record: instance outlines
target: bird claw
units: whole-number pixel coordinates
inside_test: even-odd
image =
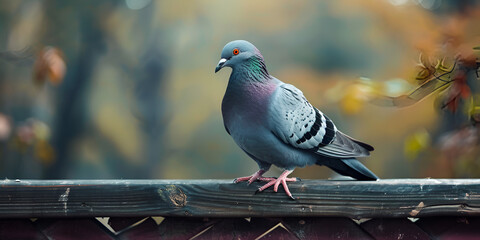
[[[287,178],[288,175],[292,172],[291,170],[287,170],[282,173],[278,178],[274,177],[262,177],[262,176],[265,171],[261,170],[260,170],[250,176],[242,177],[234,179],[233,183],[237,183],[243,181],[247,181],[248,186],[249,185],[255,181],[267,181],[268,183],[257,189],[254,194],[256,194],[263,191],[271,186],[274,186],[274,192],[277,192],[280,185],[280,183],[283,187],[287,196],[292,200],[296,200],[291,194],[287,185],[287,182],[291,182],[300,181],[302,180],[299,178]]]
[[[287,187],[287,182],[291,182],[298,181],[298,179],[296,178],[287,178],[288,174],[289,174],[293,171],[287,170],[286,170],[277,178],[269,178],[270,181],[266,184],[258,189],[255,193],[255,194],[264,190],[270,187],[270,186],[274,186],[274,192],[277,192],[280,185],[280,183],[283,187],[287,196],[293,200],[295,200],[295,199],[290,192],[288,186]],[[267,178],[265,178],[261,180],[265,180]]]
[[[238,183],[243,181],[247,181],[247,185],[249,185],[255,181],[272,181],[270,180],[275,179],[277,178],[266,177],[262,177],[262,175],[266,172],[263,170],[259,170],[250,176],[242,177],[241,177],[234,179],[233,183]]]
[[[247,181],[249,185],[250,184],[258,178],[255,174],[251,176],[249,176],[237,178],[234,179],[233,183],[237,183],[245,181]]]
[[[258,194],[258,193],[262,192],[262,191],[259,187],[254,193],[254,195]],[[292,196],[294,195],[287,195],[290,199],[296,201],[294,200],[298,200],[294,197]]]

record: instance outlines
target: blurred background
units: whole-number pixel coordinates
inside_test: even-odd
[[[381,178],[480,177],[479,130],[477,123],[479,113],[477,63],[474,47],[480,46],[480,4],[476,1],[432,0],[248,1],[194,1],[108,0],[96,1],[36,0],[14,1],[0,0],[0,177],[48,179],[65,178],[165,178],[173,179],[222,178],[230,179],[251,174],[258,169],[256,163],[239,149],[223,128],[220,106],[231,69],[213,73],[223,47],[230,40],[245,39],[256,45],[262,53],[271,74],[300,88],[311,102],[329,116],[343,132],[376,146],[372,156],[362,161]],[[330,178],[336,176],[326,167],[313,166],[295,171],[293,175],[304,178]],[[273,167],[267,175],[278,175],[280,170]],[[410,100],[404,105],[402,99]]]

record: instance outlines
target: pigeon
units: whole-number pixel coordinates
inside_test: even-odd
[[[327,116],[309,103],[301,91],[293,85],[283,82],[269,74],[263,57],[259,50],[250,42],[243,40],[235,40],[226,44],[221,53],[221,58],[215,69],[215,73],[225,67],[232,69],[221,107],[224,125],[227,132],[241,149],[258,164],[259,170],[250,176],[242,177],[235,179],[235,183],[246,181],[250,184],[255,181],[263,181],[268,182],[256,191],[261,192],[273,185],[276,193],[281,183],[287,196],[294,199],[288,187],[286,182],[294,182],[299,179],[287,177],[297,167],[303,167],[316,164],[327,166],[339,174],[352,177],[358,180],[378,180],[377,176],[355,158],[360,157],[367,157],[374,148],[341,132]],[[264,173],[268,171],[272,164],[284,170],[278,178],[263,177]]]

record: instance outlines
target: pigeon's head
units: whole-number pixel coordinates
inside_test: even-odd
[[[233,69],[237,66],[243,65],[245,62],[253,59],[261,62],[264,67],[263,57],[258,49],[254,45],[247,41],[243,40],[236,40],[230,42],[225,45],[223,49],[221,54],[221,58],[218,64],[215,69],[215,73],[224,67],[230,67]]]

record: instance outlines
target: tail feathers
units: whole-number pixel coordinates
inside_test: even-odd
[[[353,138],[349,136],[344,134],[346,136],[351,140],[353,141],[362,147],[369,151],[374,151],[374,147],[368,144]]]
[[[348,176],[352,177],[358,180],[376,180],[379,178],[361,163],[356,159],[350,158],[352,159],[332,159],[327,162],[322,162],[322,164],[330,168],[341,175]]]
[[[364,148],[369,151],[374,151],[374,147],[368,144],[357,140],[353,140],[354,142],[358,144]]]

